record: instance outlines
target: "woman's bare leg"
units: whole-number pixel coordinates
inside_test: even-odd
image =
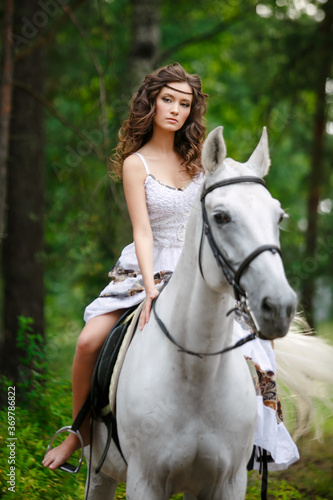
[[[99,353],[106,338],[109,332],[124,311],[120,310],[99,316],[93,318],[89,320],[83,329],[78,339],[73,363],[72,376],[73,406],[73,421],[83,405],[91,389],[91,382],[94,369]],[[80,448],[80,443],[77,437],[71,433],[60,445],[50,450],[45,456],[43,460],[43,465],[53,470],[57,468],[68,460],[75,451]],[[90,418],[89,414],[79,429],[85,444],[89,444],[89,422]]]

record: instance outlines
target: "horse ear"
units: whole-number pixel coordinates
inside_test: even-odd
[[[264,126],[261,138],[256,148],[247,162],[247,165],[251,168],[256,172],[258,176],[263,178],[268,173],[271,162],[269,152],[268,139],[267,130]]]
[[[202,163],[207,173],[213,174],[220,165],[221,167],[226,157],[226,148],[225,143],[223,137],[223,127],[219,126],[209,133],[207,137],[203,146],[202,153]]]

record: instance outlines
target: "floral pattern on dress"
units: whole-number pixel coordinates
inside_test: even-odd
[[[273,371],[263,371],[258,364],[254,362],[251,358],[245,357],[249,367],[255,390],[257,396],[261,395],[263,398],[263,404],[276,412],[277,423],[279,423],[283,421],[282,409],[277,390],[276,378]],[[235,313],[235,320],[241,325],[243,329],[252,334],[253,330],[250,318],[247,318],[245,314],[241,314],[238,310]]]
[[[99,297],[110,297],[123,298],[132,296],[145,290],[143,280],[141,274],[139,270],[125,269],[120,265],[119,259],[108,274],[112,281],[115,285],[124,282],[127,278],[138,279],[133,283],[126,289],[122,292],[116,285],[114,290],[106,293],[102,293]],[[155,285],[156,286],[162,283],[167,284],[170,279],[172,275],[172,271],[163,270],[155,273],[153,277]]]
[[[257,396],[261,395],[263,399],[264,406],[268,407],[275,411],[276,413],[277,422],[279,423],[283,421],[282,407],[280,401],[277,390],[277,385],[275,376],[274,372],[270,371],[263,371],[258,364],[254,362],[251,358],[245,357],[249,367],[253,382],[255,390]]]
[[[111,269],[108,274],[108,277],[110,277],[112,281],[117,282],[121,282],[130,277],[131,278],[135,278],[139,276],[141,272],[137,270],[125,269],[121,266],[119,259],[114,266]]]

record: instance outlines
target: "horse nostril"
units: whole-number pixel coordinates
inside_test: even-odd
[[[263,299],[262,304],[262,308],[264,312],[271,314],[274,310],[274,305],[272,301],[267,297]]]
[[[265,297],[262,301],[262,312],[267,319],[271,320],[275,320],[280,317],[281,321],[283,319],[290,320],[294,314],[294,306],[289,301],[285,304],[279,302],[269,297]]]
[[[294,311],[292,306],[290,305],[289,306],[288,305],[286,310],[287,314],[288,319],[289,318],[293,315],[293,311]]]

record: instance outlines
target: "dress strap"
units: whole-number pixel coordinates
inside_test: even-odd
[[[137,155],[138,155],[142,161],[142,162],[144,165],[147,175],[150,175],[150,173],[146,160],[143,155],[137,152],[133,153]]]

